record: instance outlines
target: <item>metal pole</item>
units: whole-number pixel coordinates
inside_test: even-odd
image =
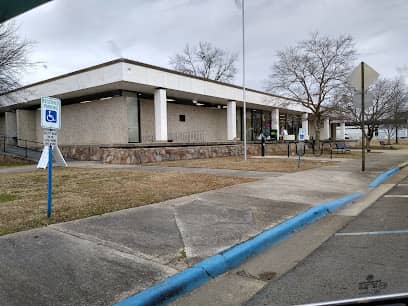
[[[364,88],[364,62],[361,62],[361,120],[362,140],[362,160],[361,171],[364,172],[365,170],[365,122],[364,120],[365,108],[364,97],[365,99]]]
[[[332,159],[332,155],[333,149],[332,148],[332,144],[330,144],[330,159]]]
[[[245,0],[242,0],[242,62],[243,66],[242,70],[243,74],[242,78],[242,82],[243,104],[243,120],[244,140],[244,160],[247,160],[247,143],[246,122],[246,94],[245,73]]]
[[[50,143],[49,147],[48,164],[48,199],[47,204],[48,202],[47,209],[47,217],[50,218],[52,213],[52,161],[53,157],[52,150],[52,146]]]
[[[298,155],[298,168],[300,168],[301,160],[300,155]]]

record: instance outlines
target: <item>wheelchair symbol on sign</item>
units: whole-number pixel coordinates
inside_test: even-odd
[[[46,122],[56,123],[57,121],[57,112],[53,110],[46,110]]]

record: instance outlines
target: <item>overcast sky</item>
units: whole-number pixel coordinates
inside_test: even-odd
[[[124,57],[158,66],[169,67],[169,57],[183,49],[186,43],[194,44],[201,40],[208,41],[221,48],[241,54],[241,11],[233,0],[59,0],[55,0],[15,18],[21,36],[36,42],[31,53],[32,60],[44,62],[24,77],[23,83],[30,83],[120,57]],[[323,34],[333,36],[341,34],[350,34],[354,37],[359,55],[359,61],[363,60],[373,67],[384,77],[396,77],[401,70],[408,78],[408,61],[407,56],[408,0],[246,0],[247,72],[247,82],[249,87],[262,90],[271,65],[276,60],[275,52],[308,37],[311,32],[318,31]],[[239,62],[239,73],[233,83],[241,84],[241,56]]]

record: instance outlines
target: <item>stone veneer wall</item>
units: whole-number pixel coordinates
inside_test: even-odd
[[[215,146],[202,146],[180,147],[167,147],[145,148],[105,148],[103,151],[102,161],[105,163],[118,164],[138,164],[152,162],[194,159],[233,156],[238,156],[242,154],[242,147],[239,145],[219,145]]]
[[[64,146],[60,147],[64,157],[85,161],[88,160],[114,164],[139,164],[151,162],[194,159],[219,157],[238,156],[243,155],[243,144],[240,143],[236,144],[201,145],[191,146],[169,146],[147,147],[140,146],[134,147],[117,147],[90,145]],[[288,144],[282,143],[274,144],[266,143],[266,155],[277,154],[287,154],[287,148]],[[261,143],[251,143],[247,145],[248,151],[248,155],[261,155]],[[295,152],[295,144],[290,144],[292,152]]]
[[[73,145],[69,146],[61,146],[59,147],[64,157],[82,161],[101,161],[103,152],[104,149],[99,146],[93,145]]]
[[[241,156],[243,153],[243,144],[235,144],[233,145],[198,146],[176,147],[137,148],[104,148],[102,158],[103,163],[122,164],[138,164],[152,162],[195,159],[234,156]],[[287,153],[287,144],[267,144],[267,154]],[[248,144],[248,155],[261,155],[261,144]]]

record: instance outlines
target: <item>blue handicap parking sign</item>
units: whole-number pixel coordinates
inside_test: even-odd
[[[46,122],[51,122],[56,123],[57,121],[57,111],[53,110],[45,110],[46,114],[46,117],[45,115]]]

